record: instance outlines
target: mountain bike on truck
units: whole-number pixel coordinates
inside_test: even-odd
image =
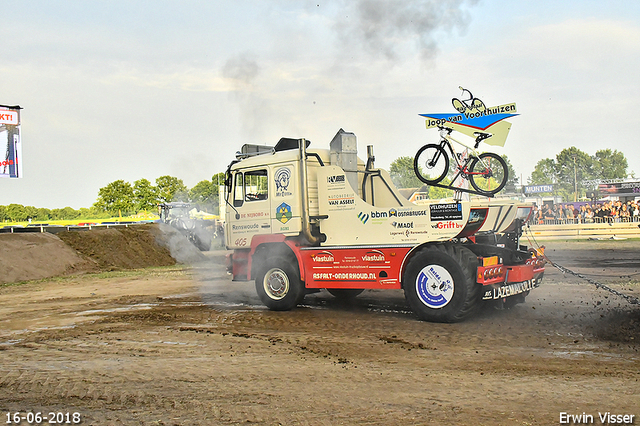
[[[408,303],[419,318],[426,321],[453,322],[467,319],[486,299],[509,305],[522,302],[531,289],[539,285],[544,274],[544,261],[541,253],[520,245],[521,230],[533,207],[510,200],[465,201],[454,199],[426,200],[420,205],[413,204],[401,195],[385,170],[374,167],[373,149],[369,145],[367,162],[358,159],[356,135],[340,129],[331,142],[330,149],[310,149],[308,140],[282,138],[275,146],[245,145],[228,168],[226,175],[226,247],[233,251],[228,258],[228,267],[235,280],[255,280],[256,290],[262,302],[271,310],[289,310],[301,303],[306,294],[325,289],[338,298],[354,297],[366,289],[403,289]]]

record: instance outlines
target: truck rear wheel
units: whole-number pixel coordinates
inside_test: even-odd
[[[272,310],[281,311],[293,309],[304,297],[304,289],[297,269],[292,261],[284,257],[279,256],[275,256],[267,259],[264,264],[260,268],[256,276],[255,281],[256,290],[259,297],[265,306]]]
[[[404,273],[403,282],[405,297],[412,309],[421,320],[437,322],[455,322],[463,320],[473,313],[480,302],[481,286],[475,282],[475,275],[477,268],[477,257],[469,250],[463,247],[449,244],[427,246],[414,255],[410,260]]]

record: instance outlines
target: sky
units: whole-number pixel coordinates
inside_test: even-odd
[[[387,168],[398,156],[413,156],[423,144],[438,142],[437,130],[427,130],[421,113],[454,112],[450,99],[461,96],[459,85],[469,89],[489,106],[516,102],[518,112],[504,147],[484,147],[507,156],[524,184],[540,159],[553,158],[563,149],[573,146],[591,155],[608,148],[625,154],[631,171],[640,177],[639,109],[640,99],[640,1],[542,0],[505,1],[493,0],[318,0],[204,1],[188,0],[109,1],[1,0],[3,42],[0,65],[0,104],[22,106],[23,179],[0,179],[0,206],[14,203],[48,208],[89,207],[96,201],[99,189],[120,178],[128,182],[168,175],[180,178],[189,188],[223,171],[244,143],[274,145],[281,137],[306,138],[317,148],[326,148],[339,128],[356,134],[361,159],[366,157],[366,147],[373,144],[377,167]]]

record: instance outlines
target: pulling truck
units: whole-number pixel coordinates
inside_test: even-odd
[[[403,289],[407,302],[418,317],[425,321],[450,322],[460,321],[470,316],[483,300],[493,300],[506,305],[522,302],[532,289],[540,284],[544,273],[544,262],[541,252],[519,245],[522,228],[532,211],[532,206],[509,200],[484,199],[472,201],[458,199],[422,200],[420,204],[411,203],[398,192],[387,171],[374,167],[373,147],[368,145],[366,162],[358,158],[356,135],[340,129],[330,143],[330,149],[311,149],[309,140],[283,138],[274,146],[244,145],[228,168],[226,175],[226,246],[231,251],[227,266],[234,280],[253,280],[260,299],[270,310],[289,310],[301,303],[306,294],[325,289],[336,297],[353,298],[366,289]]]

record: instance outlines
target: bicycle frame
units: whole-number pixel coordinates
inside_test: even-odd
[[[479,137],[476,140],[475,146],[472,147],[454,138],[450,134],[453,129],[445,128],[440,128],[440,138],[441,136],[440,146],[444,149],[446,145],[451,153],[450,158],[453,158],[456,164],[458,172],[452,180],[455,181],[460,175],[467,180],[469,175],[480,175],[484,172],[472,172],[468,170],[468,166],[473,159],[477,159],[487,170],[488,166],[485,161],[480,158],[476,149],[483,138]],[[460,161],[461,157],[457,151],[456,152],[451,142],[451,140],[465,147],[463,155],[467,157],[464,164]]]

